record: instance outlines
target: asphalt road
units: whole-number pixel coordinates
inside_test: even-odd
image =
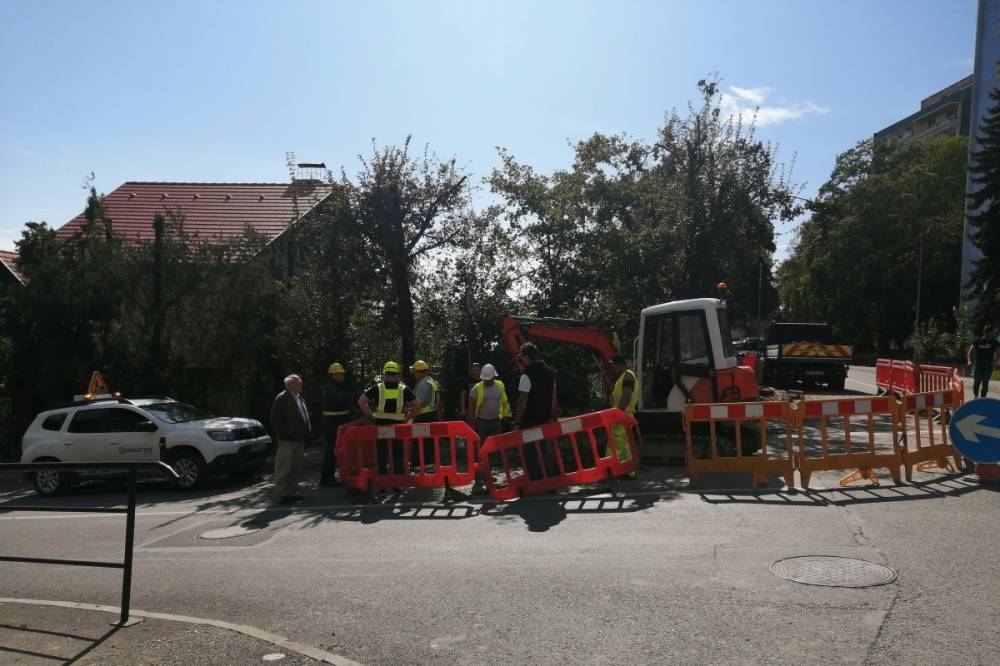
[[[216,619],[258,627],[366,664],[717,664],[721,663],[802,664],[996,663],[1000,642],[995,629],[1000,572],[996,535],[1000,532],[1000,493],[967,475],[920,473],[914,485],[837,488],[838,473],[818,473],[815,492],[746,491],[747,478],[715,477],[704,490],[689,490],[681,469],[649,467],[616,498],[595,489],[502,504],[477,500],[445,505],[435,493],[411,491],[395,502],[358,506],[346,502],[341,490],[307,488],[307,501],[292,509],[275,510],[267,501],[268,483],[221,482],[192,496],[152,485],[143,488],[138,523],[133,606],[138,609]],[[0,514],[2,554],[103,559],[121,556],[123,518],[104,514]],[[0,563],[0,597],[64,600],[118,605],[116,572]],[[895,583],[862,589],[810,586],[783,580],[769,572],[770,563],[786,557],[815,554],[854,557],[885,564],[899,572]],[[68,505],[114,505],[123,497],[106,484],[60,500]],[[222,541],[198,538],[208,530],[242,525],[250,533]],[[853,370],[847,392],[871,392],[865,371]],[[37,502],[12,483],[0,501]],[[308,458],[313,481],[318,459]],[[1,603],[0,614],[15,612]]]

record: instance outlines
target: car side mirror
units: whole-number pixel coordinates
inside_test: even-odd
[[[144,420],[139,422],[135,424],[133,428],[133,432],[141,432],[150,433],[158,431],[158,426],[152,422],[148,420]]]

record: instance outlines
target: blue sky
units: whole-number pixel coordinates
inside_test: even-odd
[[[829,175],[836,155],[877,130],[917,110],[921,99],[972,72],[977,2],[973,0],[869,2],[744,1],[396,2],[219,1],[152,3],[104,1],[0,0],[0,249],[10,249],[29,219],[59,226],[81,211],[86,197],[81,182],[93,171],[98,191],[109,192],[127,180],[242,182],[286,181],[285,152],[355,172],[359,153],[369,153],[372,137],[380,144],[402,142],[408,134],[443,157],[453,156],[479,179],[497,163],[496,146],[506,146],[519,160],[545,172],[570,164],[570,143],[598,131],[651,139],[667,111],[696,97],[695,82],[717,71],[735,109],[762,106],[760,137],[779,143],[785,162],[797,155],[794,175],[810,197]],[[792,238],[783,226],[780,246]]]

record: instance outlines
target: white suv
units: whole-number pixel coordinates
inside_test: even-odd
[[[48,462],[162,461],[172,466],[179,476],[178,486],[185,489],[197,487],[211,472],[256,470],[269,455],[271,439],[259,421],[244,418],[214,417],[191,405],[168,398],[108,398],[70,403],[39,413],[23,437],[21,463]],[[104,473],[37,471],[30,474],[36,490],[41,495],[55,495],[68,489],[75,479]]]

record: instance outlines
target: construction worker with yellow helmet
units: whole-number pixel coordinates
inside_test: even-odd
[[[339,428],[351,420],[351,411],[356,405],[361,391],[347,381],[345,368],[340,362],[333,362],[328,367],[328,380],[322,389],[323,429],[326,441],[320,481],[320,485],[336,487],[341,485],[336,478],[337,463],[336,458],[336,439]]]
[[[401,381],[399,364],[393,361],[384,363],[381,381],[365,390],[358,400],[358,405],[363,413],[375,424],[386,425],[395,425],[402,424],[416,415],[420,409],[420,403],[413,391]],[[404,474],[402,441],[394,439],[392,453],[394,474]],[[378,472],[386,475],[388,466],[388,441],[378,440]]]
[[[430,368],[424,360],[418,360],[409,368],[416,382],[414,390],[417,399],[420,403],[420,408],[417,414],[413,419],[414,423],[429,423],[443,420],[440,396],[440,385],[430,374]],[[433,440],[428,438],[423,441],[423,445],[425,466],[429,471],[434,463]],[[414,447],[411,453],[411,461],[413,469],[420,470],[420,460],[418,448]]]

